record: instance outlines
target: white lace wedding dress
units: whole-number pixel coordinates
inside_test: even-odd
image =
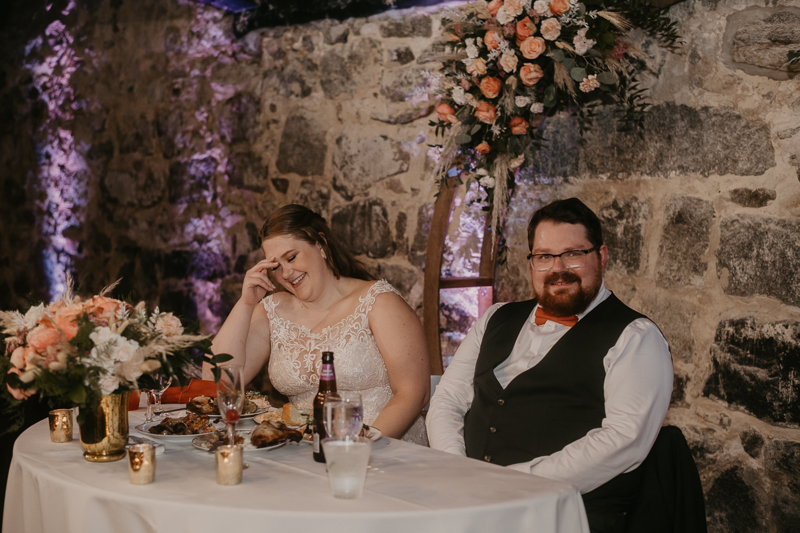
[[[268,369],[271,383],[278,391],[287,396],[294,405],[301,409],[311,409],[313,400],[318,390],[322,351],[334,351],[334,363],[338,391],[358,391],[362,396],[365,424],[372,424],[384,407],[393,396],[386,367],[369,326],[368,315],[378,295],[388,292],[400,293],[384,279],[372,285],[352,314],[335,324],[325,328],[319,333],[312,333],[309,328],[282,318],[276,311],[279,306],[270,295],[262,301],[269,317],[271,332],[271,352]],[[428,445],[424,422],[420,415],[402,440],[424,445]]]

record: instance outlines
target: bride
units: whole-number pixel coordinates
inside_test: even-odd
[[[417,315],[386,280],[376,281],[359,261],[353,258],[331,232],[323,217],[301,205],[286,205],[278,210],[264,223],[259,236],[265,257],[246,273],[240,298],[212,343],[213,353],[228,353],[244,366],[245,382],[249,382],[267,362],[271,383],[299,409],[310,409],[318,388],[322,351],[333,351],[338,390],[360,391],[363,399],[365,423],[379,429],[383,435],[426,444],[424,424],[419,414],[429,398],[429,364],[423,331]]]

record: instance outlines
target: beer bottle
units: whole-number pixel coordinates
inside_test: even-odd
[[[313,437],[313,457],[316,462],[325,462],[325,458],[321,441],[326,435],[324,424],[324,412],[323,408],[327,393],[337,393],[336,379],[334,368],[334,352],[326,351],[322,353],[322,366],[319,381],[319,390],[313,402],[313,414],[314,418]]]

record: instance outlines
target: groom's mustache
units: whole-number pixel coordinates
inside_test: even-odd
[[[559,282],[578,282],[580,285],[581,278],[572,272],[568,271],[563,272],[555,272],[548,274],[544,281],[545,285],[552,284]]]

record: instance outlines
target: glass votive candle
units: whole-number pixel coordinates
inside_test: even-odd
[[[128,447],[128,463],[129,479],[131,484],[140,485],[148,484],[153,482],[155,478],[156,462],[156,447],[150,444],[136,444]]]
[[[55,443],[63,443],[73,441],[73,409],[56,409],[49,412],[49,424],[51,441]]]
[[[235,485],[240,484],[242,480],[243,464],[243,450],[241,446],[233,445],[224,445],[218,447],[215,452],[216,460],[216,465],[217,483],[221,485]]]

